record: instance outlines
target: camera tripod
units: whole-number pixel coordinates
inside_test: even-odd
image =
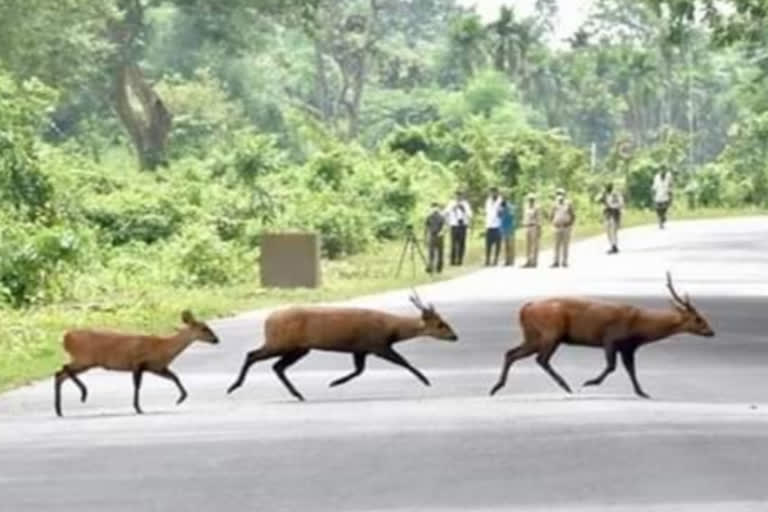
[[[406,257],[406,254],[410,252],[410,257],[413,277],[415,278],[416,272],[416,254],[417,252],[427,271],[430,272],[430,268],[421,246],[413,230],[413,227],[409,225],[406,229],[405,239],[403,249],[399,261],[395,275],[395,277],[399,277]]]

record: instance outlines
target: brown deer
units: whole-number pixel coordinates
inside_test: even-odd
[[[520,322],[525,340],[521,345],[506,352],[499,380],[489,393],[493,395],[505,386],[511,365],[517,360],[536,354],[537,363],[567,392],[571,392],[570,387],[548,362],[561,343],[572,345],[600,348],[604,349],[607,365],[603,372],[596,377],[585,382],[584,386],[600,385],[606,377],[615,370],[617,352],[621,355],[622,362],[630,378],[637,396],[650,398],[639,385],[635,370],[635,353],[639,347],[679,334],[686,333],[707,337],[715,336],[707,320],[694,308],[687,294],[683,300],[674,289],[671,276],[667,271],[667,287],[672,297],[672,310],[652,310],[626,305],[567,298],[555,298],[528,303],[520,310]]]
[[[134,387],[134,408],[137,413],[142,413],[139,401],[143,372],[149,372],[173,382],[181,393],[176,404],[180,404],[187,398],[187,393],[177,375],[168,368],[171,362],[193,342],[199,340],[213,344],[219,343],[219,339],[205,323],[197,321],[191,312],[185,310],[181,316],[184,327],[177,330],[176,334],[166,337],[91,330],[71,330],[66,333],[63,341],[64,347],[70,356],[70,362],[64,365],[55,375],[55,411],[58,416],[62,416],[61,405],[61,385],[68,377],[76,384],[81,393],[81,403],[87,400],[87,389],[77,375],[93,368],[102,368],[108,370],[132,372]]]
[[[403,316],[367,309],[335,307],[294,307],[271,313],[264,324],[265,342],[260,348],[247,353],[239,375],[227,392],[231,393],[242,385],[249,369],[256,362],[279,357],[273,368],[279,379],[294,397],[303,401],[303,397],[286,377],[286,369],[314,350],[352,353],[355,369],[350,373],[331,382],[330,387],[342,385],[363,373],[367,356],[373,355],[409,370],[425,385],[430,385],[429,380],[392,347],[396,343],[422,336],[445,340],[454,341],[458,339],[451,327],[440,317],[432,305],[426,307],[415,292],[409,299],[422,313],[417,317]]]

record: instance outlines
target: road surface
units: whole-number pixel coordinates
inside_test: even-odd
[[[83,377],[91,392],[88,404],[80,404],[75,386],[64,384],[64,419],[53,416],[51,379],[0,396],[0,510],[7,511],[302,511],[598,511],[768,511],[768,218],[670,223],[666,231],[644,228],[624,231],[621,255],[607,256],[602,238],[576,245],[570,270],[487,269],[456,280],[419,288],[461,335],[458,344],[422,339],[401,345],[400,351],[433,381],[428,389],[402,369],[374,360],[363,377],[331,390],[326,383],[352,369],[350,355],[312,353],[288,372],[308,402],[295,402],[265,364],[255,365],[244,387],[230,397],[225,395],[246,351],[260,343],[263,311],[213,323],[223,342],[220,346],[196,345],[174,365],[190,392],[189,400],[177,408],[172,384],[147,375],[143,392],[144,417],[132,414],[130,375],[93,371]],[[713,339],[682,336],[641,349],[638,355],[638,375],[651,400],[636,399],[621,367],[602,386],[566,396],[530,359],[514,365],[507,387],[491,399],[487,392],[497,377],[503,352],[518,342],[517,311],[525,299],[556,294],[588,295],[666,308],[664,270],[671,269],[679,289],[687,291],[718,333]],[[593,349],[561,347],[552,363],[575,388],[604,368],[603,353]],[[412,311],[402,290],[355,301],[393,311]]]

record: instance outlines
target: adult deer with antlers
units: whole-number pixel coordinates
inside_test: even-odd
[[[258,349],[248,352],[236,381],[227,390],[231,393],[242,385],[249,369],[254,363],[279,356],[273,368],[278,377],[293,396],[300,400],[305,400],[284,374],[286,369],[304,357],[312,350],[352,353],[355,368],[353,372],[331,382],[330,386],[337,386],[347,382],[363,373],[367,356],[373,355],[405,368],[415,375],[423,384],[429,385],[428,379],[393,348],[393,344],[423,336],[455,342],[458,338],[452,329],[435,310],[433,305],[426,306],[415,292],[409,299],[420,311],[420,316],[414,317],[397,315],[374,310],[342,307],[294,307],[271,313],[267,318],[264,325],[265,343]]]
[[[560,344],[603,348],[606,359],[606,367],[598,376],[585,382],[584,386],[600,385],[606,377],[615,370],[617,354],[619,354],[637,395],[646,398],[650,398],[642,389],[636,377],[635,354],[638,347],[684,333],[707,337],[714,337],[714,332],[707,321],[692,304],[689,297],[681,298],[673,286],[671,275],[667,271],[667,287],[672,297],[672,308],[668,310],[652,310],[633,306],[570,298],[554,298],[528,303],[520,310],[520,322],[524,337],[523,344],[506,352],[499,380],[489,393],[493,395],[505,386],[510,368],[515,361],[536,354],[537,363],[566,391],[570,393],[571,389],[562,377],[550,366],[550,359]]]

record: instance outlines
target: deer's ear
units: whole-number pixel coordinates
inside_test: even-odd
[[[196,320],[194,316],[191,311],[187,310],[184,310],[181,314],[181,318],[182,322],[188,325],[192,325],[196,323]]]

